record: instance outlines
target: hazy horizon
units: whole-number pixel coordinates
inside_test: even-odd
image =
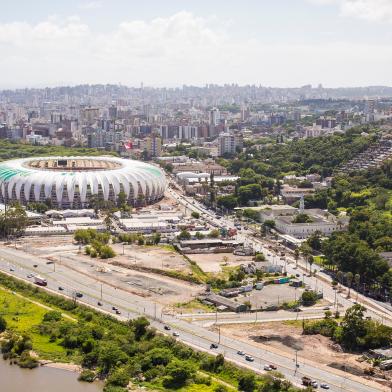
[[[2,58],[0,65],[0,89],[37,88],[84,84],[120,84],[138,87],[142,81],[146,86],[173,87],[185,85],[225,84],[258,85],[288,88],[311,84],[333,88],[340,87],[383,86],[390,84],[390,69],[392,65],[391,29],[392,19],[392,0],[280,0],[273,2],[266,0],[244,0],[240,3],[232,1],[183,0],[146,0],[143,4],[121,0],[72,0],[65,2],[16,0],[10,3],[0,0],[4,6],[0,18],[0,47]]]

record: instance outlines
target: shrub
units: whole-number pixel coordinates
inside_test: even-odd
[[[317,301],[318,297],[316,292],[312,291],[304,291],[301,297],[302,303],[305,306],[310,306],[314,305]]]
[[[5,319],[1,316],[0,317],[0,333],[5,331],[7,327],[7,323]]]
[[[21,353],[20,358],[18,362],[20,367],[22,368],[26,368],[31,369],[38,367],[39,364],[37,359],[33,358],[30,354],[29,351],[26,350]]]
[[[96,376],[94,371],[89,370],[83,370],[79,376],[78,379],[80,381],[89,382],[93,382]]]

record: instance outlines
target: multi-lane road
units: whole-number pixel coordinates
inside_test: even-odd
[[[371,391],[385,391],[389,390],[375,383],[332,368],[307,361],[297,357],[297,368],[295,358],[295,351],[290,355],[265,347],[261,348],[247,343],[232,339],[219,333],[209,330],[200,320],[194,319],[201,316],[189,317],[196,322],[191,322],[186,318],[163,313],[163,308],[160,304],[115,287],[93,277],[79,272],[69,266],[65,263],[47,264],[48,260],[37,257],[20,250],[4,247],[0,247],[0,270],[26,281],[32,281],[31,274],[40,275],[47,279],[48,285],[46,289],[74,299],[84,304],[109,313],[122,320],[129,319],[144,315],[150,319],[152,325],[163,333],[179,333],[177,339],[199,350],[215,353],[223,353],[226,359],[255,371],[262,372],[265,364],[274,364],[285,377],[297,385],[301,384],[300,378],[305,375],[320,382],[327,383],[332,391],[366,392]],[[189,208],[203,213],[205,218],[215,225],[232,225],[229,221],[217,218],[198,204],[185,199],[182,195],[170,190],[173,197]],[[253,362],[246,361],[244,357],[236,353],[242,350],[254,358]],[[226,318],[230,319],[231,315],[219,315],[221,323]],[[240,316],[245,322],[247,317],[256,317],[254,314]],[[210,349],[212,343],[218,343],[218,349]],[[328,284],[320,280],[319,285],[325,285],[325,291]],[[171,327],[170,332],[164,329],[165,325]],[[314,317],[318,314],[312,314],[310,310],[308,317]],[[82,298],[76,297],[76,293],[82,293]],[[283,318],[296,317],[284,314]],[[264,318],[264,314],[259,313],[257,317]],[[314,284],[311,277],[308,284]],[[118,315],[112,307],[118,308]],[[331,292],[331,296],[336,295]]]

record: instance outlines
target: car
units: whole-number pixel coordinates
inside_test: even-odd
[[[250,355],[246,355],[245,358],[247,361],[252,362],[254,361],[254,358],[251,356]]]
[[[218,348],[218,344],[214,343],[211,343],[210,348],[211,349],[217,349]]]
[[[271,371],[272,369],[269,365],[265,364],[267,365],[264,365],[264,370],[267,371]]]
[[[317,381],[313,380],[311,383],[312,387],[314,388],[318,388],[318,384]]]
[[[39,266],[36,264],[34,264],[33,267],[36,268]]]
[[[244,356],[245,354],[242,350],[238,350],[240,351],[237,351],[237,354],[241,356]]]
[[[33,274],[29,274],[28,273],[27,278],[31,278],[35,276]]]
[[[14,270],[13,266],[12,268],[11,266],[10,271],[13,272]]]
[[[165,324],[164,329],[169,331],[170,329],[171,331],[171,327],[167,325],[166,326]]]
[[[65,289],[61,286],[59,286],[58,289],[59,291],[63,291]]]
[[[300,273],[299,275],[297,272],[296,277],[300,277]]]
[[[54,264],[54,262],[52,261],[47,261],[46,263],[47,265]]]
[[[277,370],[277,366],[273,364],[271,364],[269,365],[272,370]]]
[[[97,304],[98,306],[102,306],[103,305],[102,302],[98,301]]]
[[[179,333],[178,332],[174,332],[171,334],[175,337],[179,337]]]
[[[113,306],[112,307],[113,312],[114,311],[118,309],[117,307]]]
[[[329,385],[325,383],[321,383],[320,386],[320,388],[328,390],[329,389],[330,389]]]
[[[331,309],[330,308],[329,306],[325,306],[324,308],[323,306],[323,310],[327,311]]]
[[[114,312],[118,315],[122,314],[121,313],[118,309]]]
[[[83,294],[79,292],[76,292],[75,295],[77,298],[82,298],[83,296]]]

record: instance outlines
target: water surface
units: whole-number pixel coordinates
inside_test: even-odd
[[[9,361],[4,361],[0,356],[0,391],[3,392],[102,392],[103,387],[101,383],[85,383],[77,381],[78,373],[47,367],[39,367],[31,370],[27,369],[22,369],[15,365],[9,365]]]

